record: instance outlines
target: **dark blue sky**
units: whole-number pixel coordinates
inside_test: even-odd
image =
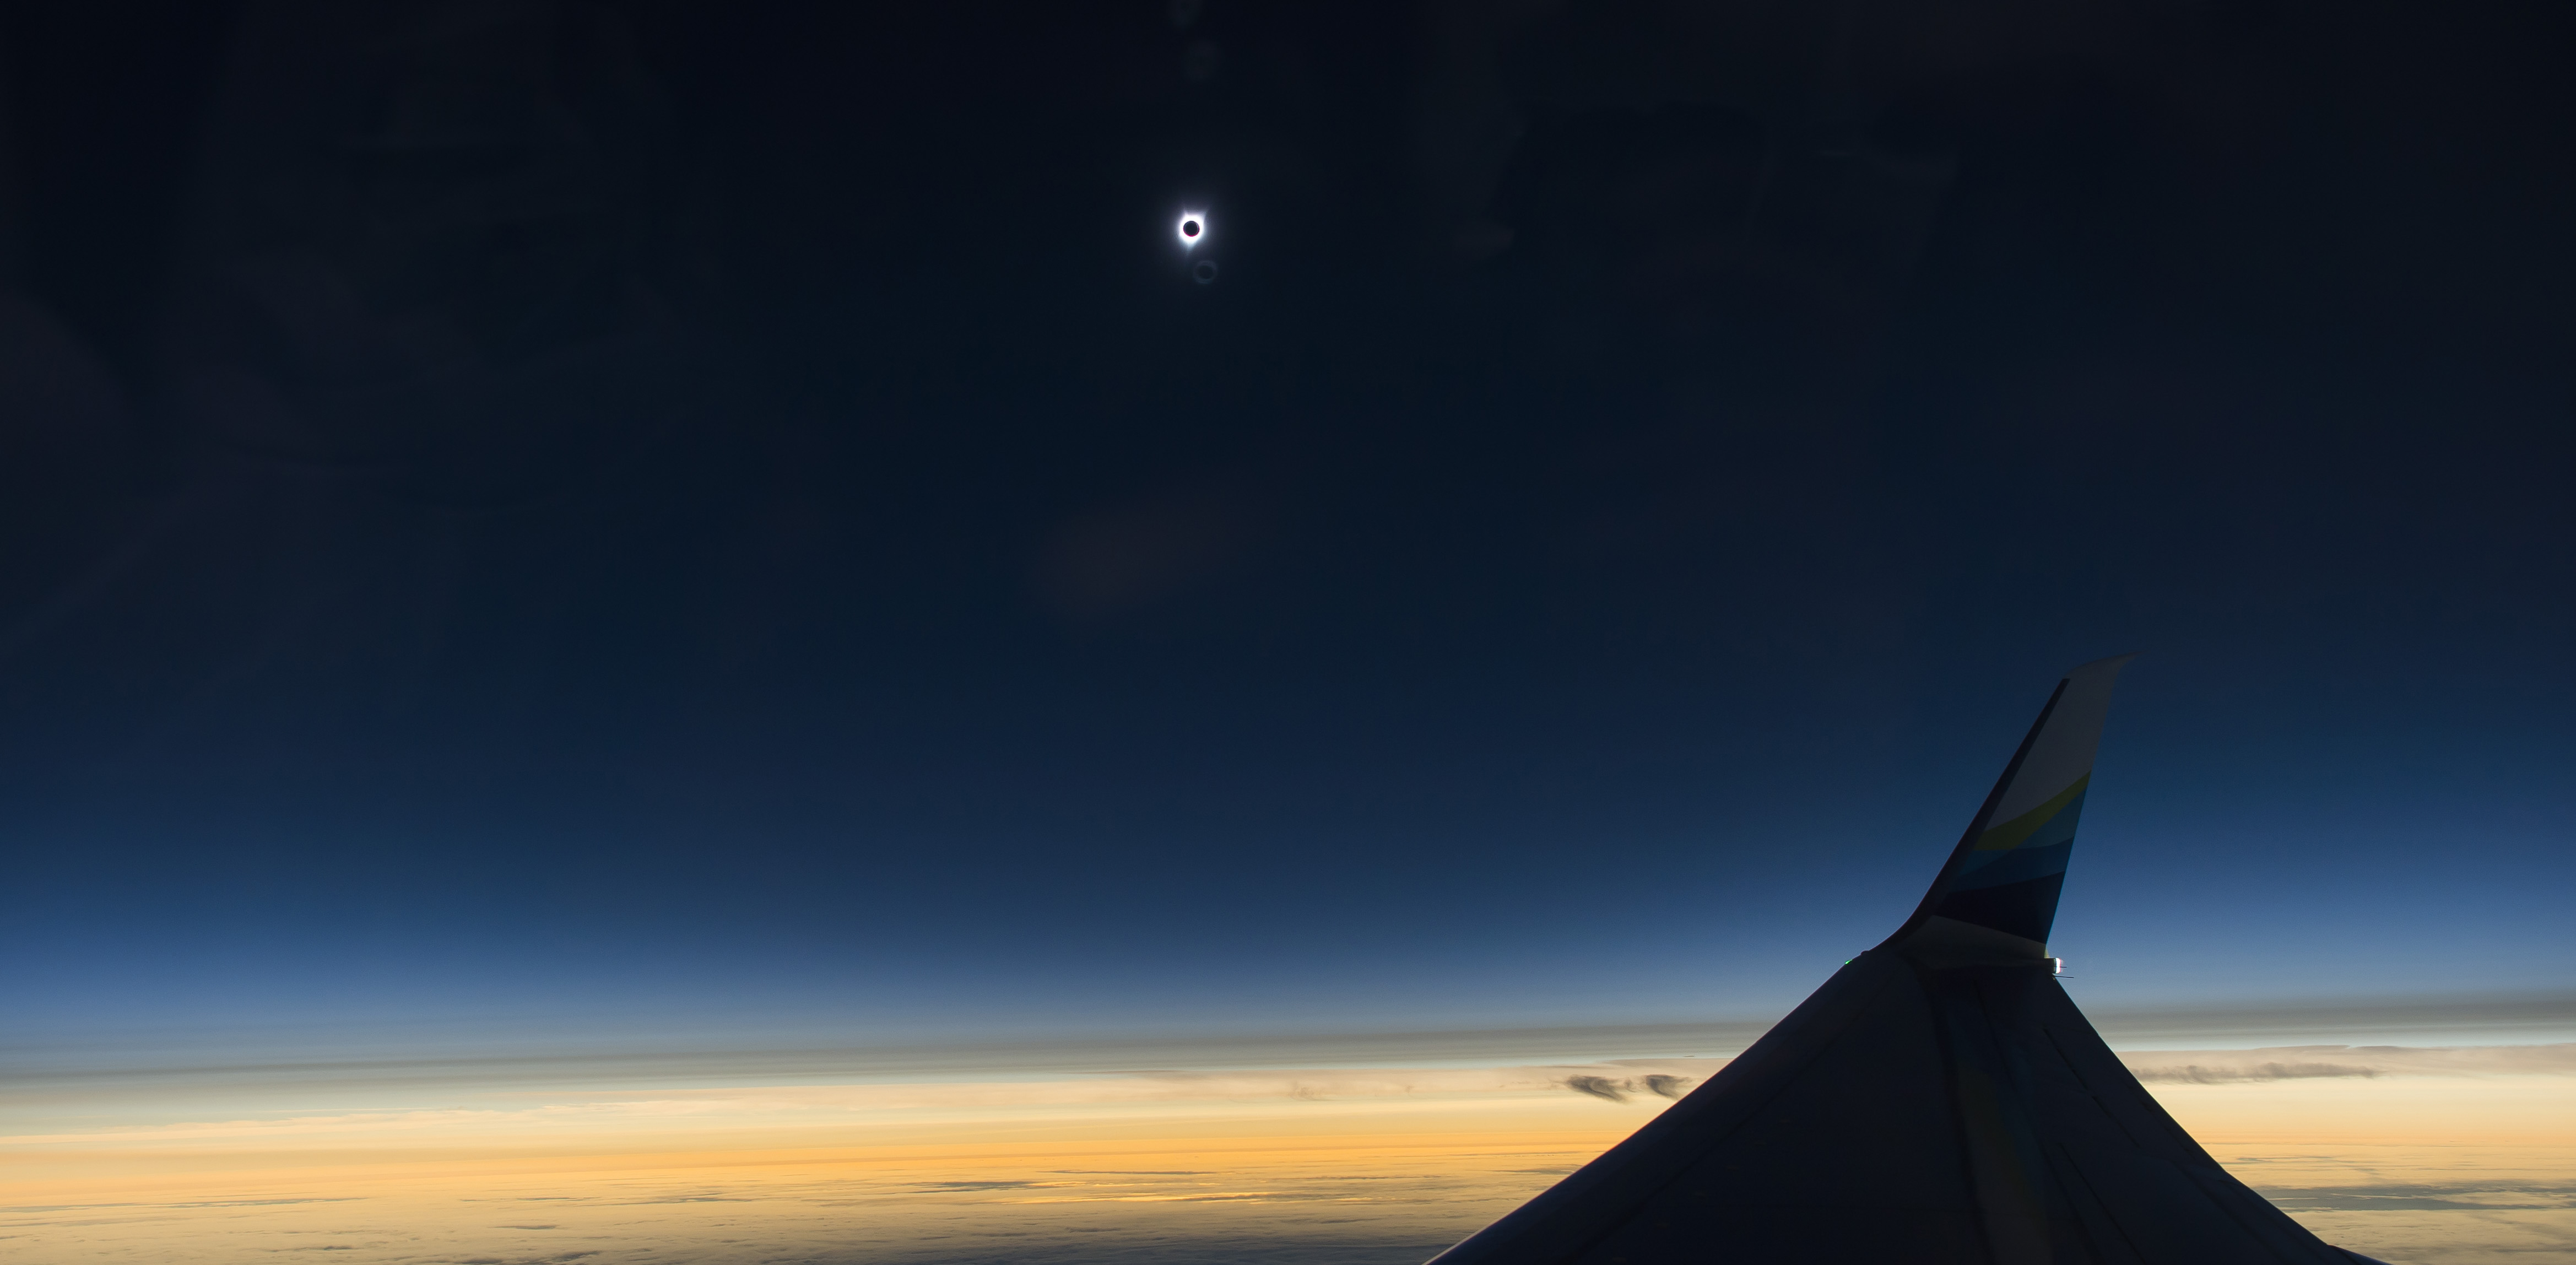
[[[502,16],[427,1],[358,17],[322,6],[118,3],[14,9],[0,125],[0,404],[10,450],[0,477],[0,827],[11,841],[6,1002],[45,1030],[360,1020],[996,1032],[1601,1021],[1776,1013],[1907,912],[2063,667],[2132,649],[2057,928],[2089,1002],[2562,990],[2570,973],[2571,525],[2571,106],[2552,19],[2511,9],[2241,4],[2134,10],[1571,6],[1519,15],[1242,3],[962,9],[895,19],[857,7],[580,5]],[[1218,280],[1194,284],[1169,233],[1179,208],[1206,208]]]

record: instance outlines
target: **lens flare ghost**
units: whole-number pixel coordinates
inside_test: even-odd
[[[1208,225],[1205,213],[1197,211],[1184,211],[1175,227],[1176,236],[1185,251],[1191,249],[1206,240]]]

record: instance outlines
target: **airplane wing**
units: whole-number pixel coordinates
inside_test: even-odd
[[[1721,1262],[1916,1262],[1931,1265],[2353,1265],[2370,1259],[2326,1244],[2228,1174],[2168,1116],[2104,1043],[2058,983],[2046,943],[2121,656],[2067,672],[1916,911],[1885,943],[1859,956],[1719,1074],[1592,1163],[1434,1260],[1437,1265],[1705,1265]]]

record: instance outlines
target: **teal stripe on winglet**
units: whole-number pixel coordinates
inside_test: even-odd
[[[2046,801],[2009,821],[1991,827],[1979,835],[1974,851],[2000,851],[2024,846],[2026,840],[2063,814],[2071,822],[2085,795],[2089,784],[2089,772]]]

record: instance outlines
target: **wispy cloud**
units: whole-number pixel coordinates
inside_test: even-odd
[[[2576,1076],[2576,1043],[2521,1046],[2442,1047],[2354,1046],[2299,1046],[2233,1050],[2123,1052],[2121,1058],[2141,1081],[2152,1083],[2223,1084],[2305,1079],[2411,1077]]]
[[[1625,1079],[1618,1079],[1592,1074],[1575,1074],[1565,1077],[1561,1083],[1567,1088],[1579,1093],[1613,1102],[1626,1102],[1628,1094],[1642,1092],[1668,1099],[1678,1099],[1686,1089],[1697,1081],[1696,1077],[1662,1073],[1656,1073]]]
[[[2484,1212],[2576,1209],[2576,1185],[2511,1183],[2492,1180],[2436,1183],[2388,1183],[2363,1186],[2319,1187],[2259,1187],[2261,1193],[2287,1211],[2455,1211]]]
[[[2576,1035],[2576,992],[2557,991],[2336,999],[2281,999],[2168,1007],[2087,1005],[2086,1009],[2095,1026],[2116,1047],[2187,1042],[2224,1046],[2265,1040],[2398,1039],[2445,1045],[2479,1045],[2567,1040]]]
[[[2202,1084],[2297,1079],[2354,1077],[2373,1078],[2381,1074],[2377,1069],[2366,1065],[2314,1062],[2263,1062],[2212,1067],[2199,1064],[2155,1065],[2132,1068],[2133,1073],[2143,1082],[2197,1083]]]

